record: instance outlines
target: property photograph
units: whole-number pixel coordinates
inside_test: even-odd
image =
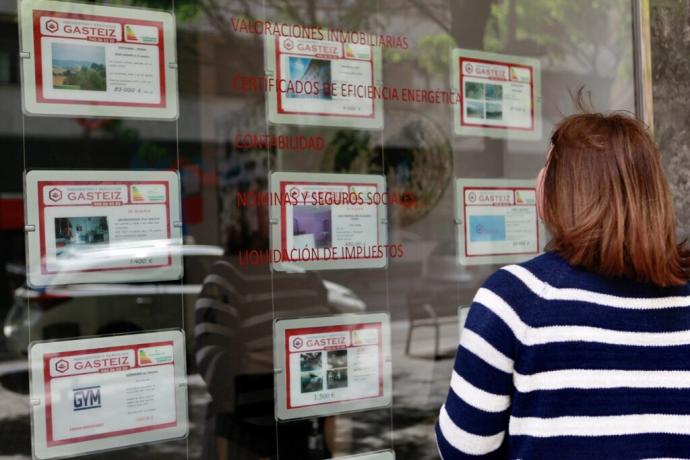
[[[299,205],[293,207],[293,239],[295,247],[308,247],[323,248],[332,246],[332,227],[331,206],[307,206]]]
[[[79,45],[59,43],[52,43],[52,66],[53,88],[70,90],[107,91],[105,56],[105,47],[97,45]]]
[[[107,217],[103,216],[94,216],[92,217],[67,217],[55,219],[55,234],[56,256],[61,257],[65,256],[69,249],[82,249],[90,246],[106,244],[109,242],[109,233]]]

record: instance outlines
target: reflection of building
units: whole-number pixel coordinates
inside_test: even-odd
[[[331,62],[326,60],[294,57],[289,58],[291,72],[290,73],[290,80],[304,82],[309,82],[308,89],[301,89],[293,91],[288,90],[287,97],[328,98],[330,95],[323,90],[324,86],[331,84]],[[320,89],[314,92],[311,87]]]

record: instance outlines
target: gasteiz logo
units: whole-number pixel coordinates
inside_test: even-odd
[[[59,24],[54,20],[47,20],[45,24],[46,30],[53,33],[58,31],[59,29]]]
[[[466,63],[465,65],[465,69],[466,73],[472,73],[473,69],[473,65],[470,63]]]
[[[69,362],[63,359],[59,360],[55,363],[55,368],[57,372],[62,373],[66,372],[69,368]]]
[[[470,192],[468,195],[468,201],[471,202],[475,202],[477,197],[475,193],[476,192]]]
[[[293,339],[293,347],[296,349],[300,349],[303,345],[303,340],[299,337],[297,337]]]
[[[48,196],[50,200],[56,202],[61,200],[63,196],[62,191],[56,188],[52,188],[48,193]]]
[[[284,46],[286,50],[292,50],[294,47],[294,42],[290,39],[288,39],[284,41]]]
[[[73,389],[73,410],[77,411],[100,408],[101,406],[101,397],[100,386],[92,386]]]

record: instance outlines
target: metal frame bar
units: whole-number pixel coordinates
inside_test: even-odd
[[[654,126],[653,107],[652,76],[651,43],[650,0],[632,0],[633,26],[634,72],[635,98],[635,109],[637,117],[643,121],[653,133]]]

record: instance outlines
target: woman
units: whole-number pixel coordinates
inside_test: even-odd
[[[459,346],[447,401],[441,410],[436,429],[439,450],[444,460],[472,458],[520,459],[617,459],[690,458],[690,302],[688,250],[675,242],[672,201],[655,143],[639,121],[624,115],[581,114],[566,118],[555,130],[547,163],[538,180],[537,197],[540,214],[552,236],[546,253],[522,264],[505,266],[489,278],[474,299]]]

